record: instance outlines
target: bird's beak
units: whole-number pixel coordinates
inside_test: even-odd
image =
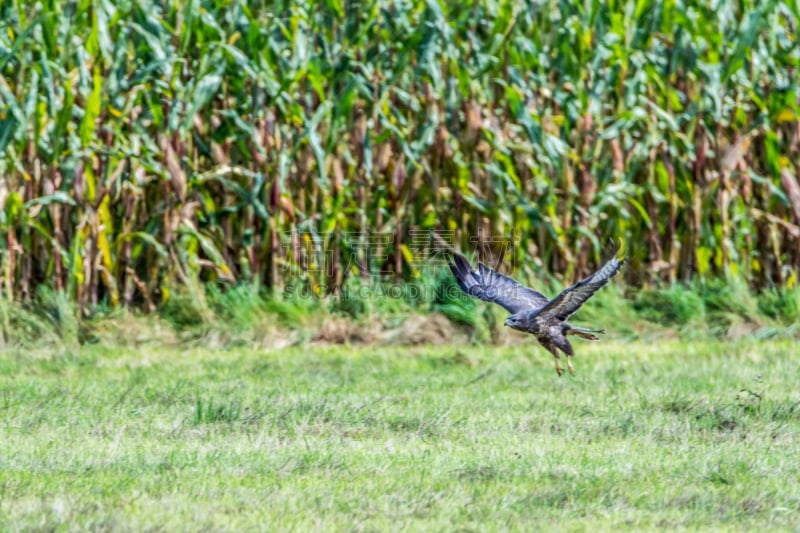
[[[508,327],[509,325],[509,319],[506,319],[504,323],[504,326]]]

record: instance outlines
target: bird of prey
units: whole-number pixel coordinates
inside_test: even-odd
[[[450,269],[462,291],[485,301],[499,304],[511,314],[505,321],[505,326],[534,335],[542,346],[552,353],[555,359],[556,372],[560,377],[564,371],[560,364],[559,350],[565,353],[570,373],[574,375],[576,371],[571,361],[574,351],[566,336],[575,335],[590,340],[599,340],[595,333],[605,333],[605,330],[591,330],[572,326],[567,321],[594,293],[607,284],[612,277],[617,274],[625,260],[614,256],[597,272],[563,291],[553,299],[549,299],[540,292],[524,286],[512,278],[501,274],[481,263],[477,270],[473,270],[467,258],[456,252]]]

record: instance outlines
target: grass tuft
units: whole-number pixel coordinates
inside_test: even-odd
[[[204,399],[197,399],[193,421],[195,425],[221,423],[233,423],[239,421],[241,417],[242,411],[240,404],[235,400],[216,402],[212,399],[202,400]]]
[[[797,324],[800,320],[800,288],[789,289],[781,288],[773,288],[763,291],[758,297],[758,308],[761,313],[770,318],[786,325]]]

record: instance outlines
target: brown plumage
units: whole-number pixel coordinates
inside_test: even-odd
[[[567,339],[567,335],[576,335],[589,340],[599,340],[595,333],[605,333],[605,330],[588,330],[570,325],[567,321],[595,292],[607,284],[612,277],[617,274],[625,260],[614,257],[610,260],[597,272],[563,291],[551,300],[541,293],[525,286],[479,262],[478,270],[473,270],[468,260],[461,254],[455,252],[450,268],[460,288],[466,293],[485,301],[496,303],[512,314],[505,321],[506,326],[534,335],[542,346],[553,354],[558,375],[563,374],[563,369],[560,365],[559,349],[566,355],[568,367],[571,373],[576,373],[570,359],[574,354],[573,348]]]

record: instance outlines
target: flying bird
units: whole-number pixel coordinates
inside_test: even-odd
[[[540,292],[524,286],[515,280],[479,263],[478,270],[473,270],[466,257],[456,252],[449,267],[462,291],[485,301],[499,304],[511,314],[505,321],[505,326],[534,335],[540,344],[554,356],[557,375],[561,376],[564,371],[560,364],[559,350],[565,354],[569,371],[574,375],[575,370],[571,360],[575,352],[567,337],[573,334],[589,340],[599,340],[598,333],[603,334],[605,330],[591,330],[572,326],[567,321],[594,293],[607,284],[612,277],[617,274],[626,259],[619,259],[616,255],[595,273],[563,291],[553,299],[549,299]]]

